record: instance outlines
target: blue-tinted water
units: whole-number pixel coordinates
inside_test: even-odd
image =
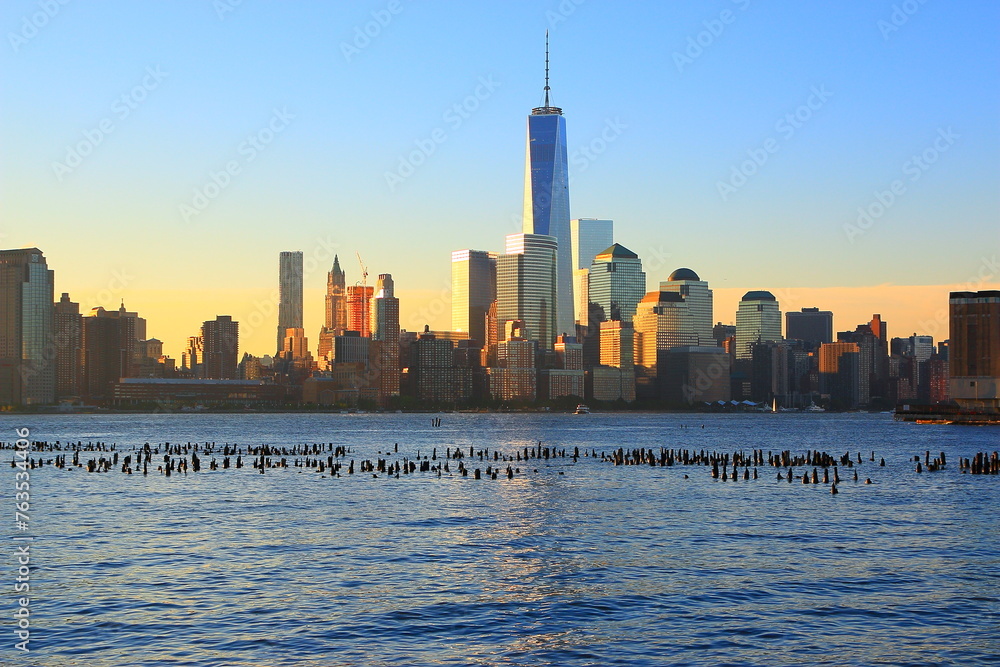
[[[358,462],[399,445],[399,457],[470,446],[510,451],[535,444],[610,452],[620,446],[748,452],[752,449],[864,453],[857,484],[843,466],[838,496],[827,485],[778,482],[775,469],[763,466],[758,480],[721,481],[706,467],[612,466],[598,458],[521,462],[521,475],[493,480],[425,472],[393,478],[356,473],[338,479],[293,467],[259,473],[251,467],[175,475],[71,472],[48,466],[31,471],[32,629],[30,654],[13,650],[15,595],[8,590],[0,663],[36,665],[718,665],[953,665],[997,664],[1000,651],[1000,477],[961,475],[957,459],[1000,446],[998,429],[892,423],[888,415],[442,415],[442,427],[431,428],[431,415],[97,415],[0,418],[0,440],[13,441],[15,426],[29,426],[35,440],[114,441],[122,454],[136,444],[189,441],[287,446],[320,442],[351,446]],[[916,474],[911,458],[927,450],[948,455],[946,470]],[[13,470],[5,462],[0,496],[13,514]],[[12,583],[17,571],[10,539],[4,577]],[[489,465],[465,458],[469,469]]]

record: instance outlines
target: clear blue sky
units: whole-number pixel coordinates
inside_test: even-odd
[[[182,311],[142,300],[155,290],[273,289],[279,250],[316,251],[318,237],[335,242],[351,282],[359,278],[354,253],[359,250],[373,274],[391,272],[410,309],[442,292],[449,278],[449,252],[459,248],[501,249],[504,235],[518,229],[523,183],[525,115],[542,101],[543,31],[551,29],[552,103],[565,109],[571,156],[572,216],[614,218],[617,240],[642,256],[652,285],[678,266],[690,266],[717,288],[939,285],[968,281],[1000,247],[999,4],[986,1],[712,2],[353,2],[213,1],[60,3],[9,0],[0,7],[1,114],[0,247],[40,246],[57,272],[57,288],[85,302],[104,291],[172,327]],[[186,216],[181,211],[231,161],[240,169],[201,212]],[[433,152],[392,191],[385,180],[402,158],[437,138]],[[859,235],[844,230],[899,180],[893,203]],[[754,154],[768,157],[740,187],[721,196],[719,185]],[[200,322],[217,314],[192,308],[182,325],[192,336]],[[83,142],[90,153],[67,172],[67,149]],[[322,299],[307,305],[307,330],[319,326]],[[463,118],[450,109],[478,91],[481,98]],[[386,22],[368,42],[354,40],[376,18]],[[272,142],[255,149],[246,137],[274,130]],[[246,320],[250,305],[219,309]],[[127,288],[116,288],[114,271],[127,273]],[[324,266],[306,287],[322,287]],[[908,162],[926,151],[933,165]],[[447,314],[431,324],[448,327]]]

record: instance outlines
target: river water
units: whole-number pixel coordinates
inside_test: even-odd
[[[986,665],[1000,662],[1000,477],[961,474],[958,459],[1000,448],[998,429],[894,423],[889,415],[471,414],[415,415],[248,414],[0,416],[0,441],[13,442],[15,427],[29,427],[33,440],[113,443],[122,456],[147,442],[159,451],[147,476],[47,466],[31,470],[30,530],[14,530],[14,469],[4,463],[2,487],[9,509],[6,607],[0,665],[191,665],[800,665]],[[666,448],[730,452],[851,452],[853,468],[841,467],[838,495],[828,485],[778,481],[775,467],[759,466],[759,479],[713,480],[709,466],[614,466],[599,457],[620,447]],[[352,448],[338,479],[311,468],[257,469],[206,469],[167,477],[156,471],[165,442],[286,446],[325,442]],[[420,472],[399,477],[346,472],[347,460],[413,458],[462,447],[469,470],[493,464],[468,455],[468,447],[512,453],[539,443],[567,451],[566,457],[516,462],[514,479],[461,477],[453,460],[448,473]],[[31,536],[30,653],[16,650],[15,537]],[[917,474],[913,456],[946,452],[945,469]],[[573,447],[599,455],[571,459]],[[106,454],[82,452],[83,462]]]

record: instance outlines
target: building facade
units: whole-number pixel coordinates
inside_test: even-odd
[[[282,351],[286,331],[291,328],[303,328],[303,253],[299,251],[281,251],[279,257],[279,294],[278,317],[276,340],[276,350]]]
[[[613,233],[613,221],[606,219],[579,218],[570,220],[571,265],[573,270],[573,290],[574,318],[578,324],[586,324],[587,316],[587,298],[588,276],[591,265],[597,255],[614,244]]]
[[[54,272],[48,269],[43,253],[37,248],[0,251],[0,405],[41,405],[53,403],[55,399],[56,377],[56,356],[52,344],[54,333]]]
[[[596,304],[602,309],[607,320],[615,320],[625,322],[632,322],[636,307],[645,294],[646,275],[642,270],[641,260],[635,253],[617,243],[597,254],[590,268],[588,280],[588,296],[589,302]]]
[[[752,358],[752,345],[755,343],[781,340],[781,313],[778,302],[772,294],[767,291],[760,290],[746,292],[739,304],[736,316],[736,350],[735,355],[737,360]]]
[[[950,328],[950,340],[948,348],[950,397],[962,407],[988,411],[995,413],[1000,412],[1000,289],[974,292],[951,292],[949,300]]]
[[[233,320],[231,316],[218,315],[215,320],[205,321],[202,327],[203,362],[204,366],[203,377],[207,379],[237,379],[238,373],[239,323]]]
[[[707,281],[702,281],[695,272],[687,268],[679,268],[670,274],[667,281],[662,281],[659,286],[661,291],[675,292],[681,295],[688,304],[688,308],[691,313],[691,322],[694,332],[698,337],[700,346],[710,346],[715,344],[713,333],[714,309],[713,292],[709,287]]]
[[[558,298],[554,303],[558,309],[554,316],[554,334],[575,335],[572,278],[573,268],[571,252],[568,159],[566,124],[561,109],[549,105],[548,66],[548,53],[546,47],[546,70],[545,103],[542,107],[534,108],[527,120],[523,215],[523,234],[552,236],[557,242],[556,278],[556,290]]]
[[[506,252],[497,258],[497,317],[499,322],[522,321],[526,330],[525,337],[538,343],[542,350],[551,350],[559,333],[557,329],[557,305],[556,266],[557,240],[553,236],[520,233],[506,236]]]
[[[486,319],[488,310],[496,298],[497,268],[497,255],[491,252],[465,249],[452,252],[451,265],[452,289],[452,330],[466,332],[468,336],[483,346],[487,343]]]

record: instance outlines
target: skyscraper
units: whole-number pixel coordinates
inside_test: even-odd
[[[634,318],[634,358],[637,396],[645,398],[661,398],[663,380],[666,370],[666,355],[672,347],[697,345],[698,338],[691,323],[692,318],[688,303],[676,292],[657,291],[648,292],[637,306]]]
[[[534,108],[527,120],[527,131],[523,215],[523,234],[552,236],[557,242],[556,294],[558,310],[554,319],[555,334],[575,335],[574,306],[572,296],[573,267],[571,253],[568,177],[568,157],[565,120],[560,108],[549,105],[548,64],[548,37],[546,33],[545,106]]]
[[[205,321],[202,327],[203,363],[203,377],[209,379],[237,379],[238,344],[239,336],[239,323],[232,320],[231,316],[218,315],[215,320]]]
[[[53,403],[55,397],[56,361],[51,350],[45,350],[52,340],[54,329],[54,272],[48,269],[44,256],[38,248],[0,251],[0,405],[37,405]]]
[[[60,301],[54,304],[54,313],[56,380],[56,397],[75,396],[80,393],[80,358],[82,342],[82,317],[79,307],[79,303],[71,301],[68,293],[62,293]]]
[[[537,342],[540,350],[552,350],[558,332],[556,327],[557,289],[556,285],[557,241],[554,236],[519,233],[506,236],[506,252],[497,257],[497,319],[502,327],[507,321],[522,320],[526,331],[523,337]]]
[[[299,251],[281,251],[279,258],[279,303],[276,346],[277,351],[283,350],[286,330],[290,328],[302,328],[303,324],[303,253]]]
[[[817,307],[801,308],[801,312],[790,311],[786,313],[786,338],[790,340],[799,340],[803,342],[807,350],[816,350],[821,344],[833,342],[833,313],[829,311],[820,311]]]
[[[496,298],[496,253],[474,250],[458,250],[452,252],[451,270],[452,274],[452,330],[465,332],[480,345],[487,345],[486,316],[491,304]]]
[[[950,360],[950,395],[960,406],[1000,413],[1000,290],[984,290],[976,292],[951,292],[949,300],[950,324],[949,356]]]
[[[590,268],[588,283],[588,301],[602,307],[606,319],[613,321],[632,322],[637,305],[646,293],[645,289],[646,275],[642,270],[641,261],[637,255],[620,244],[614,244],[596,255]]]
[[[680,268],[671,273],[667,281],[660,282],[660,290],[679,293],[688,304],[691,315],[693,330],[698,336],[698,346],[711,346],[716,344],[713,334],[713,292],[708,286],[708,282],[701,280],[695,272],[687,268]]]
[[[736,350],[735,355],[737,359],[752,359],[752,343],[781,340],[781,313],[778,302],[770,292],[761,290],[746,292],[739,304],[736,316]]]
[[[325,315],[324,324],[319,335],[318,350],[318,357],[326,357],[333,347],[333,338],[347,328],[346,281],[344,272],[339,265],[339,258],[336,254],[332,268],[327,277],[327,292],[325,298]]]
[[[571,250],[571,263],[573,271],[573,290],[574,316],[577,323],[586,325],[588,313],[587,302],[587,278],[591,264],[596,256],[614,243],[613,236],[613,221],[588,218],[570,220]]]
[[[370,337],[371,333],[370,322],[371,317],[370,310],[370,302],[375,289],[371,286],[353,285],[347,287],[347,326],[348,330],[359,332],[362,337]]]
[[[385,400],[392,396],[398,396],[400,392],[400,347],[399,300],[394,295],[394,283],[390,274],[380,274],[378,278],[371,304],[371,338],[382,343],[377,349],[377,367],[379,371],[379,398]]]

